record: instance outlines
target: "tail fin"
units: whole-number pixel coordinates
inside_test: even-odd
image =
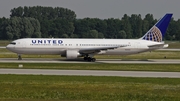
[[[162,40],[166,32],[168,26],[170,22],[171,18],[173,14],[167,14],[162,18],[148,31],[141,39],[144,40],[152,41],[157,42],[162,42]]]

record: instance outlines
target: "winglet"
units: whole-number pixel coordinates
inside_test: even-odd
[[[169,14],[167,14],[154,25],[141,39],[145,40],[158,42],[162,42],[162,40],[165,34],[171,19],[173,14],[167,13]]]

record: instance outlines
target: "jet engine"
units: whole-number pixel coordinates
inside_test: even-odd
[[[74,59],[82,55],[76,50],[66,50],[66,58],[69,59]]]

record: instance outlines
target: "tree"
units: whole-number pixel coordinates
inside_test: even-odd
[[[179,19],[176,21],[172,18],[170,23],[168,27],[168,29],[166,33],[165,38],[167,40],[179,40],[180,38],[180,34],[179,36],[180,30],[180,19]]]
[[[49,7],[35,6],[31,7],[23,6],[25,7],[20,7],[11,9],[11,12],[10,16],[13,17],[30,17],[35,18],[39,20],[40,20],[40,22],[43,20],[53,20],[58,18],[65,19],[70,21],[74,21],[76,19],[76,15],[75,12],[70,10],[70,9],[58,7],[52,8],[54,7]]]
[[[126,14],[120,19],[109,18],[109,19],[90,18],[76,19],[76,15],[75,12],[69,9],[60,7],[46,7],[40,6],[26,7],[28,6],[20,7],[22,6],[15,8],[11,9],[10,19],[2,18],[0,18],[0,39],[13,39],[29,37],[49,37],[80,38],[133,38],[137,38],[142,37],[142,35],[146,33],[157,21],[158,20],[154,19],[152,14],[147,14],[144,19],[142,19],[140,14],[131,14],[133,15],[129,16]],[[165,36],[165,39],[170,40],[180,40],[180,20],[174,21],[176,20],[172,19],[169,26]]]
[[[105,34],[106,36],[107,28],[107,22],[104,20],[96,18],[94,18],[95,23],[94,21],[94,23],[95,25],[93,29],[97,30],[99,33],[104,34],[103,36],[103,38]]]
[[[40,38],[41,36],[41,32],[34,32],[31,37],[32,38]]]
[[[99,34],[97,30],[90,30],[88,33],[88,38],[98,38],[98,34]]]
[[[41,33],[40,35],[40,25],[38,21],[39,20],[37,20],[33,18],[29,18],[25,17],[23,18],[17,17],[13,17],[9,19],[7,19],[7,20],[3,22],[1,29],[2,29],[4,34],[3,37],[5,39],[16,39],[23,38],[32,37],[32,34],[34,38],[35,36],[36,35],[38,37],[40,37]],[[39,34],[37,35],[35,34]]]
[[[123,29],[126,33],[126,37],[128,38],[132,38],[132,33],[131,24],[129,20],[130,19],[128,15],[127,17],[127,14],[125,14],[122,19],[122,31]]]
[[[78,35],[76,34],[72,34],[71,33],[70,38],[78,38]]]
[[[117,33],[117,38],[125,39],[126,37],[126,32],[124,30],[120,30],[122,31],[119,31],[118,35]]]
[[[176,24],[174,20],[172,18],[171,20],[167,30],[165,37],[165,40],[173,40],[175,36],[175,34],[177,30],[175,30],[176,28]],[[173,38],[173,36],[174,36],[174,37]]]
[[[75,28],[74,33],[78,34],[79,38],[87,37],[86,33],[91,30],[90,29],[88,18],[83,18],[85,19],[78,19],[74,22],[74,26]]]
[[[98,38],[104,38],[104,34],[100,32],[98,34]]]
[[[149,14],[145,15],[144,21],[145,19],[148,23],[149,24],[148,29],[149,29],[158,21],[154,20],[154,18],[152,14]]]
[[[17,17],[22,17],[24,12],[24,8],[20,6],[21,7],[11,9],[10,13],[11,11],[11,15],[9,16],[14,17],[16,16]]]
[[[106,33],[103,35],[107,38],[117,38],[117,35],[120,30],[121,30],[122,26],[121,25],[122,23],[120,19],[116,19],[113,18],[105,20],[107,25]]]
[[[132,14],[130,18],[130,20],[132,31],[132,37],[134,38],[138,38],[142,36],[142,21],[140,13],[139,15],[133,14]]]
[[[143,34],[147,32],[149,29],[149,22],[147,20],[143,20],[142,23],[142,32]]]
[[[176,26],[177,30],[176,28],[177,32],[176,35],[175,33],[176,39],[176,40],[180,41],[180,19],[178,19],[176,23],[177,27]]]
[[[67,36],[71,36],[69,35],[73,34],[75,28],[74,27],[73,23],[68,21],[68,20],[63,19],[65,20],[61,19],[58,19],[54,20],[50,27],[51,27],[50,35],[52,35],[52,36],[57,38],[60,37],[64,37],[63,33],[64,34],[67,34]]]
[[[64,34],[60,37],[64,38],[68,38],[68,35],[66,34]]]
[[[6,18],[4,17],[2,18],[0,18],[0,39],[4,39],[5,35],[3,34],[4,32],[4,27],[6,20]]]
[[[70,9],[58,7],[52,8],[54,7],[49,7],[35,6],[31,7],[23,6],[25,7],[20,7],[12,9],[11,12],[11,17],[29,17],[37,19],[40,22],[42,35],[40,36],[44,37],[48,37],[51,36],[56,37],[60,37],[64,34],[67,34],[69,37],[72,33],[73,34],[75,28],[74,27],[74,22],[76,18],[76,16],[75,12],[70,10]]]

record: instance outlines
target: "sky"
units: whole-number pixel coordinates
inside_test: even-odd
[[[158,19],[165,15],[165,13],[171,13],[175,14],[173,16],[175,20],[180,19],[180,0],[0,0],[0,17],[9,17],[10,15],[10,10],[14,8],[16,8],[20,6],[24,7],[25,6],[38,6],[36,5],[43,6],[58,7],[62,7],[70,9],[76,13],[78,19],[79,18],[87,18],[85,17],[94,18],[106,19],[111,18],[122,18],[124,14],[126,14],[130,16],[132,14],[141,14],[141,15],[143,19],[145,15],[149,13],[154,15],[154,18]]]

